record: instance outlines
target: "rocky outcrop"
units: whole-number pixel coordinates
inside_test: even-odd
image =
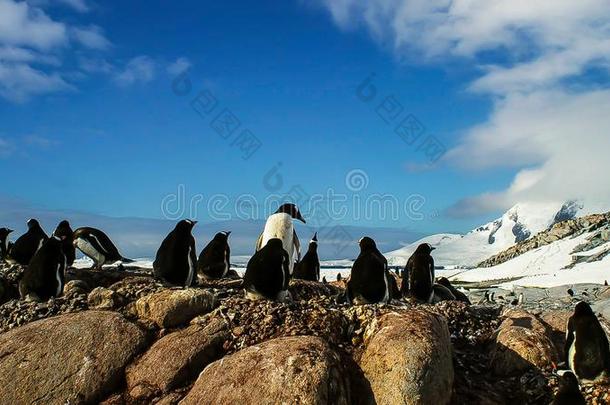
[[[214,309],[217,304],[215,296],[207,290],[190,288],[188,289],[169,289],[157,292],[140,298],[135,304],[135,312],[139,318],[145,319],[154,322],[159,328],[170,328],[185,324],[198,315],[204,314]]]
[[[522,241],[507,249],[479,263],[476,267],[491,267],[503,263],[529,251],[567,237],[578,235],[585,232],[593,231],[610,223],[610,213],[595,214],[577,218],[571,219],[553,224],[550,228]]]
[[[365,333],[365,348],[359,363],[367,379],[370,383],[376,402],[382,404],[445,404],[450,402],[454,377],[451,343],[446,320],[440,316],[421,309],[400,313],[388,313],[368,327]]]
[[[0,384],[2,391],[0,402],[8,404],[44,404],[91,403],[101,400],[104,396],[120,386],[123,376],[123,370],[133,357],[143,350],[147,343],[146,333],[119,314],[105,311],[87,311],[74,314],[69,314],[38,321],[0,335]]]
[[[184,405],[206,403],[221,405],[239,403],[262,404],[290,403],[307,404],[351,404],[356,400],[351,397],[351,385],[340,357],[323,339],[310,336],[297,336],[274,339],[245,349],[211,364],[202,372],[188,394],[180,403]]]
[[[121,304],[121,300],[118,294],[114,291],[110,289],[102,287],[97,287],[91,291],[88,295],[87,301],[89,308],[94,309],[109,309],[118,308]]]
[[[224,355],[223,345],[230,335],[225,322],[219,320],[204,327],[199,325],[192,325],[182,330],[168,334],[153,344],[150,349],[127,370],[127,390],[133,399],[143,400],[163,394],[167,394],[171,390],[183,386],[195,379],[206,366]]]
[[[543,369],[552,367],[553,363],[557,363],[559,358],[558,351],[553,343],[546,326],[535,316],[523,310],[512,310],[505,314],[506,318],[502,323],[497,331],[492,358],[492,370],[499,375],[509,375],[521,373],[533,367]]]

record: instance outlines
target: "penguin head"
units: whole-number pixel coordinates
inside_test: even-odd
[[[71,236],[73,232],[68,221],[66,220],[62,220],[58,225],[53,234],[58,236],[62,236],[66,237]]]
[[[315,232],[311,240],[310,241],[310,245],[315,244],[313,245],[317,245],[318,240],[317,237],[317,232]]]
[[[436,248],[432,246],[428,243],[423,243],[419,245],[416,250],[416,253],[421,253],[430,254],[432,251],[436,249]]]
[[[31,218],[33,219],[29,219],[27,222],[28,229],[32,229],[35,228],[40,227],[40,226],[39,222],[35,219]]]
[[[13,232],[13,230],[9,228],[0,228],[0,238],[6,238],[9,234]]]
[[[265,246],[271,248],[275,249],[279,248],[283,249],[283,244],[281,239],[277,238],[271,238],[267,243]]]
[[[361,249],[361,251],[364,251],[373,249],[377,249],[375,241],[371,238],[367,236],[365,236],[359,240],[359,245]]]
[[[188,219],[185,219],[178,222],[175,228],[177,231],[186,232],[190,233],[192,229],[197,222],[197,221],[192,220]]]
[[[284,213],[288,214],[293,218],[299,220],[304,223],[306,223],[299,210],[294,203],[283,203],[278,209],[275,213]]]
[[[449,287],[451,285],[449,281],[446,277],[439,277],[436,282],[441,285],[446,286],[444,287]]]
[[[563,370],[556,372],[560,377],[560,384],[562,388],[573,390],[579,390],[579,385],[578,380],[574,373],[570,370]]]
[[[588,303],[581,301],[575,306],[574,315],[582,316],[583,315],[594,315],[593,311]]]
[[[218,232],[214,237],[214,240],[221,241],[227,241],[229,236],[231,233],[231,231],[220,231],[222,232]]]

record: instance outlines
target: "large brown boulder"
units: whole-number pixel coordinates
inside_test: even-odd
[[[565,361],[564,356],[564,347],[566,343],[566,335],[567,323],[570,317],[573,313],[573,311],[565,310],[549,310],[543,312],[539,317],[541,322],[546,326],[547,334],[551,339],[556,349],[558,356],[561,361]]]
[[[171,390],[185,385],[196,378],[201,371],[210,363],[221,357],[224,353],[223,345],[230,335],[226,324],[220,320],[216,320],[204,327],[200,325],[192,325],[185,329],[167,335],[159,340],[139,359],[127,369],[127,389],[133,399],[145,399],[167,393]]]
[[[242,350],[215,362],[205,368],[181,404],[196,404],[205,403],[218,405],[225,404],[278,404],[282,403],[303,404],[349,404],[354,402],[350,395],[350,381],[344,365],[337,353],[331,349],[324,340],[311,336],[295,336],[274,339]]]
[[[547,368],[558,362],[559,356],[548,329],[540,320],[533,315],[523,310],[512,310],[505,314],[507,318],[501,324],[496,334],[495,344],[492,355],[492,370],[499,375],[506,375],[517,374],[533,367],[538,368]]]
[[[214,295],[208,291],[200,289],[188,288],[190,289],[168,289],[144,296],[136,301],[135,306],[135,310],[138,317],[149,320],[153,322],[162,328],[170,328],[185,324],[195,317],[209,312],[214,309],[217,303]]]
[[[44,404],[90,403],[97,402],[120,386],[124,368],[147,344],[146,334],[137,326],[116,313],[103,311],[87,311],[72,314],[68,314],[33,322],[0,335],[0,385],[1,389],[0,402],[7,404],[27,404],[31,403]]]
[[[360,361],[360,365],[371,386],[377,404],[448,404],[451,398],[454,375],[452,359],[452,348],[447,323],[443,317],[418,308],[406,312],[386,314],[368,327],[365,333],[365,348]]]

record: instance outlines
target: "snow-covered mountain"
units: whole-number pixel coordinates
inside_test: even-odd
[[[455,266],[473,267],[485,259],[502,251],[548,228],[555,223],[561,221],[603,210],[599,204],[587,204],[575,201],[570,201],[562,203],[540,203],[532,202],[516,204],[500,217],[471,231],[464,235],[448,234],[439,234],[426,237],[399,249],[385,253],[390,265],[403,266],[409,257],[420,243],[429,243],[437,248],[434,252],[435,263],[440,266],[450,267]]]

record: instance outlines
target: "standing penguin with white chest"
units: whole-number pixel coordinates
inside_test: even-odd
[[[569,367],[579,379],[594,381],[599,377],[610,376],[610,348],[608,338],[590,306],[585,302],[580,302],[576,305],[574,313],[569,319],[567,325],[565,352],[565,357]]]
[[[293,271],[294,262],[300,260],[300,244],[292,220],[296,219],[306,223],[296,205],[288,202],[279,207],[275,213],[269,216],[266,222],[265,227],[258,240],[256,246],[256,251],[258,251],[267,244],[269,240],[276,238],[281,239],[284,250],[288,253],[289,259],[289,271],[291,275]]]
[[[181,220],[163,241],[157,252],[153,267],[155,277],[162,279],[171,284],[189,287],[196,283],[196,274],[197,258],[196,253],[195,240],[192,234],[192,230],[197,221],[187,220]]]
[[[27,221],[28,231],[17,239],[14,244],[12,244],[7,256],[7,261],[12,264],[17,263],[23,265],[27,265],[33,257],[36,252],[48,238],[48,237],[36,219],[31,219]]]
[[[102,265],[113,263],[119,261],[126,263],[133,262],[133,260],[123,257],[109,237],[102,231],[98,229],[90,227],[82,227],[76,229],[73,234],[73,245],[87,256],[93,260],[93,265],[91,269],[95,269],[102,270]]]
[[[36,253],[25,270],[22,278],[19,283],[19,292],[22,299],[31,299],[37,301],[45,301],[52,297],[60,296],[63,292],[65,280],[65,271],[67,266],[66,257],[62,248],[62,238],[53,236],[44,242],[42,246]]]
[[[317,232],[316,232],[309,244],[308,249],[302,260],[295,265],[293,276],[294,278],[312,281],[319,281],[320,271],[320,264],[317,252],[317,246],[318,242],[317,237]]]
[[[224,231],[216,234],[214,237],[202,251],[197,262],[197,276],[201,279],[220,279],[226,277],[230,268],[230,249],[228,241],[228,238],[231,232],[229,231]]]
[[[76,250],[73,241],[74,241],[73,232],[69,223],[67,220],[64,220],[59,223],[57,227],[53,233],[53,235],[59,237],[62,241],[62,248],[66,256],[67,264],[68,266],[72,266],[75,260]]]
[[[431,253],[435,248],[428,243],[424,243],[419,245],[407,262],[405,267],[401,290],[403,296],[409,296],[413,297],[419,301],[427,303],[431,303],[434,298],[434,281],[435,277],[434,262]]]
[[[9,234],[13,232],[13,230],[8,228],[0,228],[0,261],[2,261],[6,260],[9,248]]]
[[[261,249],[256,252],[248,262],[243,282],[246,298],[253,300],[264,299],[282,302],[289,298],[288,285],[290,277],[289,268],[289,258],[288,254],[283,247],[282,240],[278,238],[271,238]]]
[[[387,261],[377,248],[374,240],[369,237],[363,237],[359,242],[361,251],[358,257],[354,262],[349,280],[346,289],[346,299],[349,304],[355,305],[381,303],[388,303],[392,298],[392,286],[388,270]]]

